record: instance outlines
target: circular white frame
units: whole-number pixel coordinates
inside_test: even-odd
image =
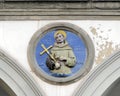
[[[70,23],[62,22],[59,22],[55,23],[51,23],[42,28],[35,33],[29,43],[28,50],[28,60],[32,69],[35,73],[38,76],[44,80],[48,82],[50,82],[54,84],[66,84],[77,81],[78,80],[89,72],[92,67],[94,60],[94,56],[95,52],[93,43],[91,39],[87,33],[88,32],[86,32],[77,26]],[[86,62],[78,72],[72,76],[64,78],[60,78],[51,76],[47,74],[42,70],[41,69],[38,65],[35,59],[35,58],[34,54],[36,45],[40,38],[48,32],[49,31],[54,29],[62,29],[71,30],[69,31],[73,32],[81,38],[84,42],[86,46],[87,50],[87,57]]]

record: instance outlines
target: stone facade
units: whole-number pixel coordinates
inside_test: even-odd
[[[120,8],[120,4],[119,0],[73,0],[57,0],[56,2],[52,2],[56,0],[46,0],[46,2],[41,0],[0,0],[0,20],[48,20],[46,19],[51,20],[49,19],[59,20],[72,19],[70,20],[81,19],[103,19],[117,19],[118,21],[120,14],[119,10]],[[104,1],[106,2],[103,2]]]

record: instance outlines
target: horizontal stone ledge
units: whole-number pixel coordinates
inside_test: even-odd
[[[0,2],[0,9],[87,9],[94,8],[98,9],[96,8],[103,9],[117,9],[119,8],[120,10],[120,3],[116,2],[105,2],[107,3],[103,2],[99,2],[101,3],[96,2],[90,3],[89,2],[85,3],[86,2],[82,3],[78,2],[79,3],[71,3],[73,2],[69,3],[65,2],[66,3],[61,2],[63,3],[59,3],[55,2],[57,3],[53,2],[55,3],[48,2],[50,3],[46,3],[42,2],[44,3],[40,3],[34,2],[35,3],[27,2],[23,3],[21,2],[17,3],[13,2],[6,3],[2,2],[1,4]]]
[[[88,1],[90,0],[5,0],[3,1],[7,1],[11,2],[9,1],[15,2],[13,1],[18,2],[30,2],[28,1],[32,2],[30,1],[35,2],[33,1],[38,2],[65,2],[65,1],[69,2],[73,2],[80,1],[81,2]]]
[[[72,3],[77,2],[83,2],[87,1],[91,2],[89,1],[98,2],[120,2],[120,0],[0,0],[0,1],[9,2],[74,2]]]
[[[102,2],[111,2],[112,1],[113,2],[117,2],[115,1],[120,2],[120,0],[93,0],[91,1]]]
[[[65,9],[67,10],[63,10],[55,9],[57,10],[53,9],[52,10],[48,9],[22,9],[24,10],[20,9],[0,9],[0,15],[3,16],[120,16],[120,10],[97,10],[93,9],[89,10],[91,9],[87,10],[72,10],[74,9],[69,10]]]
[[[93,8],[100,9],[110,9],[108,10],[113,9],[120,9],[120,3],[114,3],[116,2],[112,3],[113,2],[109,3],[105,3],[104,2],[100,3],[93,3],[92,6]]]
[[[75,8],[73,9],[82,8],[90,8],[91,7],[90,3],[84,3],[86,2],[82,3],[78,2],[79,3],[71,3],[73,2],[69,3],[65,2],[66,3],[61,3],[53,2],[55,3],[48,2],[50,3],[43,3],[45,2],[40,3],[34,2],[35,3],[27,2],[23,2],[25,3],[21,2],[16,3],[14,2],[6,2],[4,3],[0,3],[0,4],[3,8],[16,9],[57,9],[55,8],[60,9],[66,9]]]
[[[18,20],[16,21],[20,20],[21,22],[21,20],[25,21],[32,20],[112,20],[110,21],[115,20],[120,20],[120,16],[102,16],[104,17],[100,16],[1,16],[0,14],[0,20],[3,21],[14,21]]]

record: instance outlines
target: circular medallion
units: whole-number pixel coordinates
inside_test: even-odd
[[[48,82],[50,82],[54,84],[65,84],[69,83],[74,82],[77,80],[78,80],[89,72],[92,67],[94,60],[94,47],[91,39],[87,33],[83,30],[77,26],[69,23],[64,23],[66,22],[62,23],[52,23],[47,25],[36,32],[33,36],[29,44],[28,49],[28,59],[31,67],[35,74],[44,80]]]

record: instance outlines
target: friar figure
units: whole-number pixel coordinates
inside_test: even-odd
[[[47,66],[53,74],[58,74],[58,76],[66,76],[70,74],[71,74],[71,67],[74,67],[76,62],[76,58],[73,52],[72,48],[71,48],[66,40],[66,35],[65,31],[61,30],[57,30],[59,31],[55,32],[54,36],[55,40],[54,46],[51,48],[50,52],[55,59],[54,61],[52,58],[48,57],[46,61],[46,64]],[[56,63],[55,61],[56,59]]]

